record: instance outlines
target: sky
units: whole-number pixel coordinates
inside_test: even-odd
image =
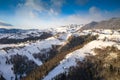
[[[14,28],[31,29],[40,29],[52,27],[57,27],[72,24],[86,24],[92,21],[99,21],[109,19],[115,17],[120,17],[120,0],[0,0],[0,22],[8,24],[10,24],[10,26],[6,26],[2,25],[1,27]]]

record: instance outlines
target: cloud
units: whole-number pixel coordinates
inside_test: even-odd
[[[112,17],[112,16],[106,16],[111,14],[108,14],[108,11],[106,10],[102,10],[99,8],[95,6],[93,6],[89,8],[89,16],[95,21],[99,21],[108,19]],[[114,12],[109,12],[112,13]],[[113,17],[114,17],[115,16],[113,16]]]
[[[43,13],[56,15],[60,13],[61,11],[61,7],[63,6],[64,2],[64,0],[48,0],[48,2],[46,2],[43,0],[26,0],[25,3],[19,3],[18,6],[18,10],[20,8],[21,9],[22,7],[23,10],[27,8],[28,9],[34,12],[35,11],[39,13],[40,14],[41,13],[42,14]]]
[[[26,26],[26,28],[29,28],[35,26],[39,27],[40,26],[46,26],[44,25],[51,22],[51,18],[53,21],[53,18],[58,17],[60,15],[61,11],[61,7],[63,6],[64,2],[64,0],[48,0],[49,2],[44,1],[46,0],[25,0],[25,2],[23,3],[19,3],[17,6],[17,7],[14,19],[16,22],[15,24],[21,26]],[[49,20],[50,22],[48,22]],[[30,27],[27,27],[28,26]]]
[[[98,20],[109,19],[115,17],[120,17],[120,10],[116,10],[110,11],[106,10],[102,10],[95,6],[93,6],[89,8],[89,16],[92,16],[90,17],[95,19],[93,20],[97,20],[98,18]]]
[[[19,3],[16,10],[16,14],[14,18],[15,22],[16,21],[15,23],[18,27],[23,28],[43,28],[54,27],[66,25],[71,24],[84,24],[88,23],[92,21],[99,21],[101,20],[110,18],[111,17],[107,15],[112,15],[111,12],[105,11],[102,10],[95,6],[93,6],[89,8],[87,13],[86,13],[87,15],[80,14],[79,11],[77,13],[69,15],[63,16],[61,14],[61,10],[64,5],[66,2],[66,0],[47,0],[50,2],[45,2],[45,0],[26,0],[25,3]],[[75,0],[80,4],[87,4],[89,0]],[[106,15],[108,16],[105,16]]]
[[[97,17],[101,17],[101,13],[100,9],[94,6],[93,6],[89,8],[89,12],[92,16],[93,15]]]
[[[80,14],[79,12],[75,14],[67,16],[61,19],[57,19],[59,20],[55,19],[62,24],[64,25],[71,24],[86,24],[92,21],[99,21],[108,19],[115,16],[110,16],[117,13],[111,12],[113,13],[106,11],[104,11],[95,6],[93,6],[89,8],[87,15]]]
[[[113,12],[107,11],[105,10],[103,15],[105,16],[103,17],[111,18],[115,17],[119,17],[120,19],[120,9],[116,10],[112,11]]]
[[[57,13],[58,15],[61,11],[61,9],[63,5],[65,2],[65,0],[51,0],[51,5],[52,3],[51,7],[52,9],[55,13],[56,14]]]

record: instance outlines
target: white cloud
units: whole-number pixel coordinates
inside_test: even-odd
[[[45,0],[26,0],[26,2],[24,3],[22,3],[18,5],[18,10],[20,8],[25,9],[26,8],[31,10],[32,11],[36,11],[40,13],[44,13],[49,14],[50,13],[54,15],[58,14],[61,12],[61,7],[63,6],[64,2],[64,0],[51,0],[48,2],[43,1]],[[54,14],[54,13],[55,13],[56,14]]]
[[[100,11],[97,7],[93,6],[89,8],[89,12],[92,14],[97,13],[101,12]]]
[[[111,12],[112,11],[102,10],[97,7],[93,6],[89,8],[89,17],[90,15],[92,19],[93,18],[96,22],[97,21],[105,19],[109,19],[115,17],[120,17],[120,13],[118,9],[117,11],[115,10],[114,10]]]
[[[100,9],[94,6],[93,6],[89,8],[89,12],[91,16],[100,17],[101,17],[101,13]]]
[[[16,13],[14,19],[16,21],[15,25],[18,26],[23,26],[23,29],[25,25],[25,28],[37,28],[37,27],[42,26],[46,26],[50,24],[53,24],[51,20],[52,19],[53,21],[53,18],[58,16],[59,15],[61,11],[61,7],[63,6],[64,0],[51,0],[49,1],[51,2],[47,3],[43,0],[26,0],[25,3],[19,3],[17,9],[16,8]],[[36,27],[34,26],[38,26]],[[48,22],[49,21],[51,22]]]
[[[79,13],[71,15],[63,16],[60,15],[61,9],[64,3],[65,3],[64,0],[51,0],[49,1],[51,2],[47,3],[43,0],[26,0],[26,2],[21,4],[18,4],[18,7],[16,11],[16,17],[15,15],[14,20],[16,20],[16,23],[15,23],[18,27],[23,28],[43,28],[54,27],[66,25],[71,24],[85,24],[92,21],[99,21],[103,19],[106,19],[103,14],[101,10],[98,8],[94,6],[90,7],[87,15],[79,14]],[[89,0],[85,0],[87,1]]]
[[[65,2],[65,0],[51,0],[51,5],[52,3],[51,7],[55,13],[59,14],[61,12],[61,8]]]

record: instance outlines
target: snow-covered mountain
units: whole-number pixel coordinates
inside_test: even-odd
[[[70,27],[66,26],[68,27],[61,27],[53,29],[52,28],[44,30],[29,30],[11,29],[0,29],[0,73],[5,79],[10,80],[10,79],[13,80],[16,78],[14,77],[18,78],[22,76],[26,76],[24,75],[32,70],[32,68],[33,68],[37,67],[43,64],[44,61],[48,59],[51,55],[50,53],[52,53],[54,46],[63,45],[65,44],[68,38],[72,35],[71,32],[74,32],[78,29],[75,29],[80,27],[74,27],[73,26],[74,30],[71,28],[73,30],[70,30]],[[23,69],[23,71],[17,70],[19,69]],[[25,67],[24,69],[21,67]],[[31,65],[31,67],[28,66]],[[20,74],[22,75],[19,75]]]
[[[98,22],[92,21],[94,22],[89,23],[82,27],[82,29],[120,29],[120,18],[113,18],[111,19]]]
[[[88,56],[93,55],[93,56],[97,54],[94,50],[96,48],[101,48],[109,46],[114,46],[120,49],[120,30],[101,29],[89,30],[82,30],[80,29],[82,25],[70,25],[68,26],[64,26],[56,28],[52,28],[44,30],[22,30],[12,31],[11,33],[10,29],[8,33],[8,30],[6,33],[0,29],[0,75],[0,79],[2,80],[6,79],[7,80],[13,80],[18,79],[18,80],[22,79],[24,80],[24,76],[26,80],[28,79],[26,77],[30,75],[31,75],[32,71],[35,72],[37,72],[39,67],[49,63],[50,61],[54,60],[56,56],[58,56],[57,59],[60,60],[60,61],[55,64],[57,65],[52,66],[50,72],[48,68],[48,72],[46,71],[47,74],[43,76],[42,77],[43,80],[51,80],[62,73],[67,72],[69,72],[69,68],[73,66],[77,66],[77,61],[83,61],[87,55]],[[30,78],[27,80],[35,80],[38,78],[35,79],[34,76],[32,77],[34,78]],[[89,36],[97,36],[96,38]],[[38,75],[39,74],[34,74],[33,72],[33,75],[34,75]],[[46,68],[49,67],[51,66],[46,66]],[[59,56],[63,56],[61,57],[59,59]]]
[[[95,29],[97,30],[92,31],[94,30],[84,30],[78,34],[86,35],[87,34],[98,35],[99,37],[97,39],[90,42],[83,47],[72,52],[67,55],[66,55],[64,59],[60,61],[60,64],[58,65],[52,70],[47,74],[48,75],[44,77],[43,80],[50,80],[54,79],[54,78],[62,73],[64,73],[69,72],[69,68],[71,68],[73,66],[77,66],[77,61],[83,61],[86,56],[88,56],[93,55],[93,56],[97,54],[94,50],[94,49],[99,48],[101,49],[102,48],[110,46],[114,46],[118,48],[120,51],[120,33],[119,31],[109,30],[105,30]],[[120,65],[119,63],[118,65]],[[59,80],[58,78],[57,80]]]

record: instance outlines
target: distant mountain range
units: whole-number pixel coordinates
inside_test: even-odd
[[[15,29],[10,29],[0,28],[0,33],[14,33],[25,32],[27,30]]]
[[[109,20],[106,20],[98,22],[93,21],[93,22],[87,24],[80,29],[86,30],[84,29],[120,29],[120,18],[113,18]]]
[[[14,26],[12,25],[7,23],[1,22],[0,21],[0,26]]]

